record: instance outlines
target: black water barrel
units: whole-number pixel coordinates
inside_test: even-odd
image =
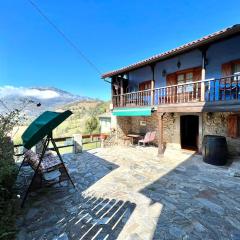
[[[226,138],[222,136],[212,135],[205,135],[203,140],[202,149],[203,161],[210,164],[215,165],[221,166],[226,164],[227,162],[227,155],[228,155]]]

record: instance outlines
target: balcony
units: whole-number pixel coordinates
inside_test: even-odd
[[[125,107],[152,107],[168,105],[168,106],[175,105],[184,105],[188,103],[201,103],[202,105],[208,103],[218,103],[235,102],[240,100],[240,74],[235,74],[227,77],[216,79],[210,79],[204,80],[185,83],[183,84],[173,85],[157,88],[152,89],[121,94],[112,96],[113,108]]]

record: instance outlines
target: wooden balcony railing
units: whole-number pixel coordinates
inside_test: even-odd
[[[181,103],[192,102],[208,102],[221,101],[236,100],[240,100],[240,74],[235,74],[227,77],[216,79],[210,79],[198,81],[190,82],[182,84],[172,85],[169,86],[141,91],[127,93],[120,95],[113,95],[112,99],[114,107],[124,107],[147,106],[151,106],[165,104]]]

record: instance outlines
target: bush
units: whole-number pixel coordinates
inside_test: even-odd
[[[86,122],[86,131],[91,134],[97,129],[99,124],[98,120],[95,116],[91,116],[93,117],[88,118]]]
[[[6,240],[15,238],[16,229],[15,228],[16,214],[14,205],[16,205],[16,200],[13,196],[12,191],[13,186],[15,182],[17,173],[17,168],[15,164],[13,156],[14,154],[13,144],[9,136],[12,131],[13,127],[17,125],[20,119],[18,110],[15,110],[0,116],[0,227],[0,239],[6,239]]]

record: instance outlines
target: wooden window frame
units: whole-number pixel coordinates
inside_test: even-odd
[[[147,90],[151,90],[151,85],[153,80],[148,80],[144,81],[140,83],[139,84],[139,91],[142,91]],[[142,90],[141,90],[141,86],[146,85],[146,84],[150,84],[150,88],[149,89],[145,89],[145,88]],[[154,82],[155,82],[155,81],[154,80]]]
[[[231,68],[231,74],[229,75],[233,75],[234,74],[233,70],[234,64],[240,64],[240,59],[236,59],[236,60],[229,61],[224,63],[220,66],[222,66],[222,75],[221,73],[222,77],[226,77],[228,76],[224,76],[223,70],[223,66],[226,65],[228,65],[229,64]]]
[[[178,84],[177,80],[177,76],[181,74],[184,74],[185,75],[184,78],[185,82],[183,83],[186,83],[186,79],[185,77],[188,72],[189,73],[193,73],[193,83],[195,81],[199,81],[194,79],[195,74],[194,74],[196,71],[200,71],[202,68],[201,66],[197,66],[197,67],[190,68],[182,70],[181,70],[168,74],[166,78],[166,85],[169,85],[167,81],[169,75],[170,76],[174,76],[175,74],[175,80],[176,84]]]

